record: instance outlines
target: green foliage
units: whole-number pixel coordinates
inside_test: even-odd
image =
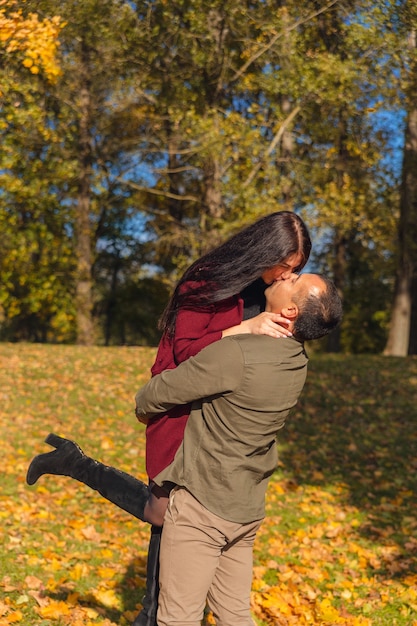
[[[344,320],[341,341],[343,351],[350,353],[382,353],[385,345],[389,320],[389,312],[393,290],[393,268],[386,259],[382,263],[377,250],[369,250],[360,242],[351,246],[346,283],[344,294]]]
[[[395,248],[393,238],[398,219],[397,183],[390,161],[390,128],[376,128],[381,110],[401,107],[403,83],[398,70],[410,60],[403,49],[404,23],[402,3],[345,0],[326,4],[301,1],[248,3],[214,0],[184,0],[161,2],[19,0],[15,3],[25,17],[35,11],[49,19],[58,14],[63,25],[57,59],[61,72],[53,85],[43,74],[34,75],[13,56],[3,56],[0,137],[2,141],[0,214],[7,242],[0,260],[3,337],[70,341],[76,337],[78,314],[93,315],[95,337],[124,336],[123,326],[132,328],[125,302],[132,282],[156,271],[170,287],[190,262],[244,225],[269,212],[281,209],[300,210],[313,233],[318,266],[333,276],[348,305],[340,347],[349,350],[379,350],[385,337]],[[356,267],[368,266],[374,302],[366,301]],[[143,323],[147,336],[143,339],[129,331],[132,340],[155,341],[149,325]],[[17,237],[15,207],[27,214]],[[119,311],[109,332],[109,305]],[[83,304],[78,296],[89,291]],[[22,263],[13,260],[18,250]]]
[[[82,3],[82,7],[72,3],[45,2],[33,2],[33,9],[50,15],[58,9],[66,24],[61,34],[60,75],[53,85],[39,76],[37,80],[23,67],[12,63],[3,70],[4,82],[3,123],[0,130],[5,148],[0,166],[2,189],[0,202],[3,207],[2,219],[6,240],[0,269],[3,273],[1,303],[3,311],[2,336],[12,340],[73,341],[76,336],[77,301],[74,297],[77,291],[80,263],[87,263],[87,273],[93,280],[94,261],[115,229],[111,224],[132,218],[128,193],[122,191],[117,181],[122,169],[132,167],[132,161],[127,166],[124,157],[132,148],[132,114],[125,115],[135,101],[129,76],[132,50],[138,42],[134,39],[135,17],[128,3]],[[89,139],[93,153],[88,174],[90,189],[88,215],[90,239],[86,242],[92,257],[86,251],[82,258],[79,246],[86,227],[80,225],[79,203],[81,178],[85,173],[85,163],[81,163],[81,127],[84,120],[82,94],[86,79],[89,84]],[[30,1],[24,3],[23,11],[31,11]],[[97,9],[101,19],[95,20]]]
[[[99,304],[104,334],[99,342],[108,345],[131,345],[154,346],[158,344],[160,336],[157,326],[157,322],[167,303],[170,295],[167,286],[156,277],[133,278],[135,279],[122,280],[110,293],[106,292]]]
[[[60,176],[67,177],[71,169],[71,163],[63,163],[58,147],[59,141],[59,129],[55,127],[47,104],[46,85],[42,78],[35,78],[29,74],[28,70],[9,67],[7,78],[3,83],[4,97],[2,110],[4,115],[1,131],[3,149],[0,158],[0,225],[2,233],[2,244],[0,252],[0,304],[2,311],[1,336],[8,339],[45,341],[50,340],[69,341],[73,339],[73,323],[74,311],[71,300],[73,262],[70,221],[68,212],[62,203],[63,197],[56,185]],[[43,101],[38,98],[41,92],[44,97]]]

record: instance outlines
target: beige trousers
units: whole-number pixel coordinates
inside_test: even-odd
[[[184,488],[176,488],[171,492],[162,532],[159,579],[160,583],[159,604],[157,619],[158,626],[200,626],[207,600],[218,626],[255,626],[250,614],[250,595],[252,578],[253,546],[254,540],[262,520],[244,524],[235,523],[224,520],[210,512],[204,507]]]

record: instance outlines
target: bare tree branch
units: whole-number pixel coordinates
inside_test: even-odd
[[[200,200],[198,197],[190,195],[182,195],[174,194],[169,192],[146,187],[140,186],[135,183],[131,181],[125,180],[119,177],[115,177],[119,182],[138,191],[140,191],[154,195],[156,195],[182,201],[192,201],[197,202]]]
[[[339,2],[339,0],[333,0],[324,7],[314,12],[302,19],[296,22],[291,26],[275,35],[268,44],[264,46],[256,53],[235,73],[230,82],[237,81],[246,71],[251,64],[273,47],[277,40],[286,34],[321,14]]]
[[[267,157],[271,155],[273,151],[276,147],[281,139],[283,134],[288,126],[299,112],[302,108],[298,105],[290,114],[282,124],[272,140],[268,148],[263,157],[252,169],[246,180],[243,184],[243,188],[247,188],[254,179],[261,168]]]

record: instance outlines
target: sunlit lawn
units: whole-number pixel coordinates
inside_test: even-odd
[[[417,522],[416,491],[417,453],[417,358],[399,359],[379,357],[312,356],[308,379],[301,401],[279,438],[280,466],[269,486],[266,518],[256,544],[252,601],[254,615],[259,624],[278,626],[298,625],[417,626]],[[89,626],[95,624],[128,626],[138,612],[144,589],[148,527],[73,480],[63,477],[44,477],[32,488],[25,484],[26,468],[33,455],[51,449],[42,441],[50,431],[76,439],[88,454],[144,479],[144,429],[133,416],[134,392],[147,380],[155,350],[147,348],[93,348],[0,344],[0,401],[2,445],[0,589],[0,624]]]

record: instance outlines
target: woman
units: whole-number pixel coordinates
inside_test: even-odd
[[[279,315],[264,312],[264,289],[273,281],[287,279],[292,272],[301,270],[307,262],[311,248],[311,241],[305,224],[294,212],[281,211],[271,214],[250,225],[193,263],[182,276],[159,322],[162,335],[155,362],[151,371],[153,375],[173,368],[211,343],[231,334],[249,333],[283,337],[290,335],[285,326],[287,320]],[[52,434],[45,440],[57,449],[35,457],[30,465],[27,476],[27,484],[34,484],[42,474],[53,474],[70,476],[98,491],[104,497],[140,519],[153,525],[148,561],[148,584],[155,586],[160,530],[167,504],[168,494],[152,483],[152,479],[172,461],[181,442],[190,410],[188,405],[173,408],[169,413],[152,417],[147,425],[146,438],[146,462],[150,485],[146,485],[133,477],[85,456],[77,444]],[[135,626],[154,624],[154,617],[139,622],[140,616],[134,621]]]

